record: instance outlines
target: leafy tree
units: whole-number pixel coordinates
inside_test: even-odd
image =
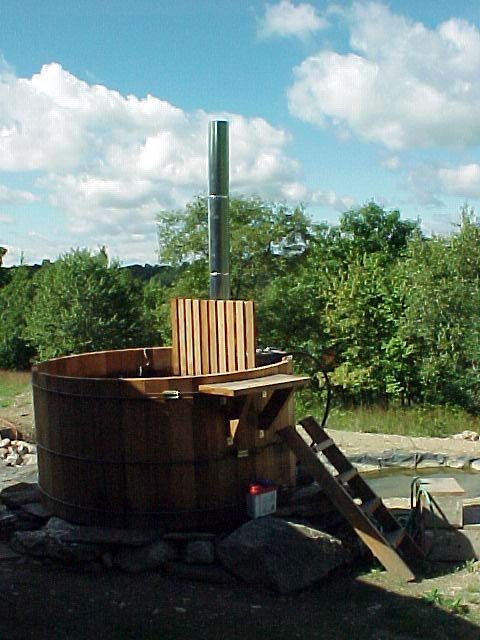
[[[144,327],[142,311],[142,289],[140,283],[136,283],[129,274],[116,263],[109,265],[104,250],[93,256],[87,250],[76,250],[65,255],[51,265],[46,265],[36,274],[35,281],[36,291],[31,311],[25,330],[25,335],[37,351],[39,359],[46,359],[66,354],[142,345],[144,338]]]
[[[411,220],[401,220],[399,210],[387,212],[372,201],[362,207],[343,213],[340,220],[339,230],[347,248],[354,254],[367,254],[380,252],[387,261],[396,258],[404,249],[415,232],[419,233],[419,223]]]
[[[229,210],[230,240],[230,273],[231,295],[232,299],[260,298],[263,290],[275,277],[285,272],[303,251],[311,236],[311,225],[302,208],[291,210],[282,205],[269,204],[256,197],[246,198],[231,198]],[[183,268],[175,289],[180,294],[201,297],[208,297],[209,280],[208,267],[208,219],[207,198],[199,198],[186,205],[185,211],[169,211],[158,214],[159,259],[161,263]]]
[[[25,266],[20,266],[10,269],[9,282],[0,289],[0,368],[9,369],[25,369],[29,367],[30,361],[34,354],[34,349],[27,343],[24,334],[26,319],[30,313],[34,289],[31,269]]]
[[[398,338],[409,346],[410,356],[415,364],[418,379],[415,391],[419,400],[435,403],[450,403],[464,406],[475,412],[480,411],[480,376],[478,366],[480,354],[480,228],[470,219],[464,219],[459,233],[448,238],[435,238],[425,241],[418,239],[412,243],[402,268],[405,306],[405,311],[398,328]]]
[[[280,344],[297,346],[308,351],[333,369],[332,380],[345,397],[375,400],[400,392],[390,369],[389,356],[393,349],[392,339],[395,334],[396,316],[401,308],[397,285],[394,278],[397,263],[411,236],[417,229],[417,223],[401,220],[398,211],[388,212],[371,203],[359,209],[345,213],[338,227],[317,226],[308,250],[293,279],[287,276],[273,282],[269,290],[270,332]]]

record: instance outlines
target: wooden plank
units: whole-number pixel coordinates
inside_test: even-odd
[[[217,306],[215,300],[208,300],[209,326],[209,334],[210,356],[210,373],[219,373],[218,354],[217,327]]]
[[[180,369],[179,352],[180,348],[179,341],[179,326],[178,309],[179,299],[171,299],[170,304],[171,330],[172,332],[172,357],[171,362],[173,375],[180,375]]]
[[[278,388],[274,390],[272,395],[265,406],[259,414],[258,417],[258,427],[265,430],[271,427],[272,424],[288,401],[293,393],[293,387],[289,387],[285,388]]]
[[[372,514],[380,507],[382,503],[381,499],[377,496],[376,497],[369,500],[361,504],[363,511],[367,514]]]
[[[235,313],[236,335],[236,347],[238,370],[243,371],[246,367],[245,338],[244,306],[243,301],[235,301]]]
[[[333,440],[329,438],[327,438],[327,439],[321,442],[320,444],[316,443],[315,446],[317,453],[322,452],[326,449],[334,445],[335,444]]]
[[[184,299],[185,309],[185,324],[186,346],[186,375],[194,375],[194,364],[193,341],[193,331],[192,308],[192,299]]]
[[[179,350],[179,368],[181,376],[187,375],[186,343],[185,328],[185,313],[184,300],[180,299],[178,301],[178,312]]]
[[[384,536],[363,512],[344,488],[338,483],[324,466],[312,450],[292,427],[286,427],[276,432],[288,445],[307,469],[323,488],[332,503],[348,520],[357,534],[384,566],[388,570],[407,581],[415,580],[415,574],[405,561],[389,543]]]
[[[210,365],[209,329],[208,306],[208,300],[200,300],[200,313],[201,335],[201,364],[202,374],[207,374],[211,372]]]
[[[431,478],[419,478],[418,481],[422,488],[426,488],[431,496],[460,496],[465,494],[465,491],[454,477],[449,477],[441,478],[433,477]]]
[[[217,334],[218,356],[218,365],[220,373],[225,373],[228,371],[227,366],[227,356],[226,333],[225,310],[225,301],[221,300],[216,300],[217,314]]]
[[[235,324],[234,301],[225,301],[226,313],[226,333],[227,355],[227,371],[238,371],[236,355],[236,342],[235,338],[236,330]]]
[[[255,330],[254,307],[253,301],[245,301],[244,305],[245,311],[245,339],[246,365],[247,369],[254,368],[255,366],[255,359],[256,341]]]
[[[287,388],[295,388],[306,385],[310,380],[310,376],[305,376],[290,374],[273,374],[273,375],[257,378],[199,385],[198,389],[202,394],[216,395],[228,397],[235,397],[248,394]]]
[[[347,483],[353,478],[358,475],[358,474],[357,470],[353,467],[351,467],[351,468],[344,471],[336,476],[335,475],[335,479],[339,482],[343,484]]]
[[[200,300],[192,300],[192,314],[193,336],[194,373],[194,375],[200,375],[203,373],[202,368],[202,335],[200,317]]]

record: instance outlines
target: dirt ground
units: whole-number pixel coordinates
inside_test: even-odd
[[[461,567],[444,566],[428,567],[417,582],[405,584],[379,568],[373,561],[333,575],[310,589],[290,595],[279,595],[261,588],[248,587],[232,578],[223,583],[171,576],[160,572],[132,576],[113,570],[80,571],[57,564],[21,557],[0,560],[0,639],[81,640],[99,637],[103,640],[146,639],[270,639],[315,638],[329,640],[402,640],[417,638],[437,640],[476,640],[480,639],[480,566],[470,561]],[[402,447],[410,444],[390,436],[331,432],[346,453]],[[0,430],[9,424],[32,436],[31,409],[27,398],[20,400],[14,409],[0,411]],[[480,445],[455,441],[433,443],[437,446],[455,447],[458,454]]]

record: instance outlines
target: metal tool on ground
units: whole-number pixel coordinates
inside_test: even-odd
[[[296,431],[294,427],[285,427],[277,433],[288,445],[323,489],[332,503],[349,522],[357,534],[387,570],[408,581],[416,580],[415,571],[424,554],[407,532],[398,522],[376,494],[313,417],[307,417],[299,422],[312,439],[313,443],[310,447]],[[334,476],[319,458],[317,453],[322,453],[338,473]]]

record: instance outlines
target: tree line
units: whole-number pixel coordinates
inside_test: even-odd
[[[305,352],[312,356],[299,363],[315,375],[320,367],[327,370],[338,399],[346,403],[451,404],[480,414],[480,227],[473,211],[463,208],[461,224],[446,237],[425,238],[417,221],[401,219],[399,211],[386,211],[374,203],[343,213],[337,225],[314,224],[301,206],[291,208],[252,197],[230,199],[231,277],[231,298],[254,299],[256,306],[259,345]],[[32,362],[65,354],[113,348],[169,344],[169,299],[176,296],[209,297],[207,199],[198,197],[183,210],[162,212],[158,217],[159,263],[163,268],[130,269],[110,260],[103,249],[96,254],[77,249],[35,270],[24,265],[11,268],[0,267],[0,368],[27,368]]]

